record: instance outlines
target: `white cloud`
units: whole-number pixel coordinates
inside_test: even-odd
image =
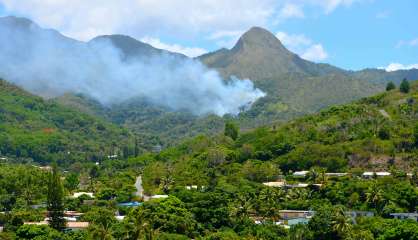
[[[415,38],[415,39],[404,41],[406,40],[401,40],[397,43],[396,47],[399,48],[405,46],[412,46],[410,47],[418,46],[418,38]]]
[[[388,72],[396,71],[399,70],[403,70],[418,69],[418,63],[416,64],[405,65],[398,63],[391,63],[386,67],[379,67],[379,69],[383,69],[387,71]]]
[[[303,58],[312,61],[322,61],[329,57],[328,56],[327,52],[326,52],[321,44],[315,44],[308,48],[301,56]]]
[[[296,4],[288,3],[286,3],[281,9],[279,12],[278,16],[280,20],[291,18],[304,18],[304,13],[301,6]]]
[[[318,43],[314,43],[311,39],[302,34],[288,34],[284,32],[277,32],[276,37],[290,50],[298,54],[303,58],[312,61],[322,61],[328,58],[328,54],[322,45]]]
[[[236,31],[256,26],[266,27],[279,18],[300,18],[305,16],[303,11],[305,7],[310,6],[323,9],[326,13],[330,13],[340,6],[348,6],[355,2],[368,0],[201,0],[197,1],[183,0],[120,0],[116,1],[108,0],[23,0],[0,0],[5,8],[5,12],[28,17],[43,26],[56,29],[69,36],[82,40],[87,40],[97,35],[118,33],[140,38],[144,36],[157,36],[161,33],[189,38],[197,36],[222,31]]]
[[[359,2],[363,0],[311,0],[311,2],[315,2],[323,7],[326,13],[330,13],[340,6],[344,6],[346,7],[350,6],[355,2]]]
[[[199,56],[208,52],[206,49],[194,47],[186,47],[176,44],[172,44],[162,43],[160,39],[156,38],[148,37],[148,36],[140,39],[141,41],[149,44],[156,48],[167,50],[173,52],[181,53],[187,56],[191,57],[195,57]]]
[[[137,38],[145,36],[152,36],[162,32],[173,35],[189,35],[204,33],[209,33],[217,31],[234,31],[238,29],[247,29],[254,25],[266,26],[270,17],[275,14],[277,5],[276,0],[201,0],[197,1],[183,0],[120,0],[116,1],[104,0],[27,0],[1,0],[7,12],[12,12],[20,15],[29,17],[43,26],[57,29],[70,36],[83,40],[87,40],[98,34],[107,34],[118,33],[130,35]]]
[[[210,40],[214,40],[216,44],[218,47],[227,48],[232,48],[238,40],[240,37],[245,31],[241,30],[238,30],[234,31],[218,31],[211,34],[208,38]]]

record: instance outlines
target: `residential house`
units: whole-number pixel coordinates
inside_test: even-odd
[[[418,213],[391,213],[390,216],[392,216],[394,218],[402,220],[411,219],[415,221],[418,221]]]

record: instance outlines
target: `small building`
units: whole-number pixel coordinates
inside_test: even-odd
[[[280,210],[279,213],[280,218],[285,220],[301,218],[311,218],[314,214],[315,213],[314,211],[298,210]]]
[[[388,172],[364,172],[362,175],[362,177],[367,179],[372,178],[376,176],[377,177],[384,177],[389,176],[392,174]]]
[[[168,195],[154,195],[149,197],[151,198],[149,199],[159,199],[168,198]]]
[[[390,216],[392,216],[394,218],[402,220],[411,219],[415,221],[418,221],[418,213],[391,213]]]
[[[271,187],[284,187],[286,183],[283,181],[278,181],[276,182],[264,182],[263,185]]]
[[[347,173],[325,173],[326,176],[331,177],[341,177],[346,176],[349,174]]]
[[[142,205],[142,203],[140,202],[135,201],[133,202],[128,202],[116,204],[119,206],[122,207],[136,207]]]
[[[88,228],[89,224],[89,222],[66,222],[66,230],[69,231],[73,231],[82,230]],[[48,225],[48,222],[46,221],[42,221],[38,222],[24,222],[25,225]]]
[[[192,190],[193,189],[197,190],[198,188],[198,186],[196,185],[191,185],[184,187],[188,190]]]
[[[308,224],[310,219],[310,217],[305,217],[307,218],[299,218],[289,219],[284,221],[284,224],[290,226],[300,224]]]
[[[94,198],[94,194],[91,192],[75,192],[72,197],[74,198],[78,198],[84,195],[86,195],[91,198]]]
[[[300,178],[304,178],[308,175],[309,171],[303,170],[305,171],[297,171],[293,173],[293,177]]]

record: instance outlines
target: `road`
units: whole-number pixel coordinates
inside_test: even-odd
[[[143,191],[142,181],[142,177],[140,174],[136,179],[135,186],[137,190],[134,194],[140,198],[141,198],[145,195],[143,193],[144,189]]]

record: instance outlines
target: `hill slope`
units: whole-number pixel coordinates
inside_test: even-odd
[[[119,154],[124,146],[132,146],[133,141],[133,137],[128,130],[119,127],[87,114],[76,111],[52,101],[44,100],[0,79],[0,154],[12,157],[23,158],[31,158],[38,162],[49,162],[53,160],[57,160],[64,164],[69,164],[75,161],[84,160],[92,160],[96,161],[102,159],[109,154]]]
[[[401,93],[397,90],[383,93],[345,105],[333,106],[318,113],[305,116],[279,126],[264,127],[242,133],[235,141],[223,135],[215,137],[208,137],[202,136],[186,142],[176,147],[167,149],[155,157],[155,163],[144,170],[145,187],[148,192],[161,192],[161,185],[155,184],[155,179],[171,179],[173,184],[180,186],[196,185],[201,186],[207,186],[213,184],[214,178],[223,183],[241,181],[245,179],[259,182],[276,180],[280,172],[278,168],[285,173],[298,170],[308,170],[312,168],[323,168],[328,172],[335,172],[356,171],[352,168],[361,168],[365,170],[391,170],[395,169],[410,172],[418,166],[418,81],[411,86],[411,92],[407,94]]]

